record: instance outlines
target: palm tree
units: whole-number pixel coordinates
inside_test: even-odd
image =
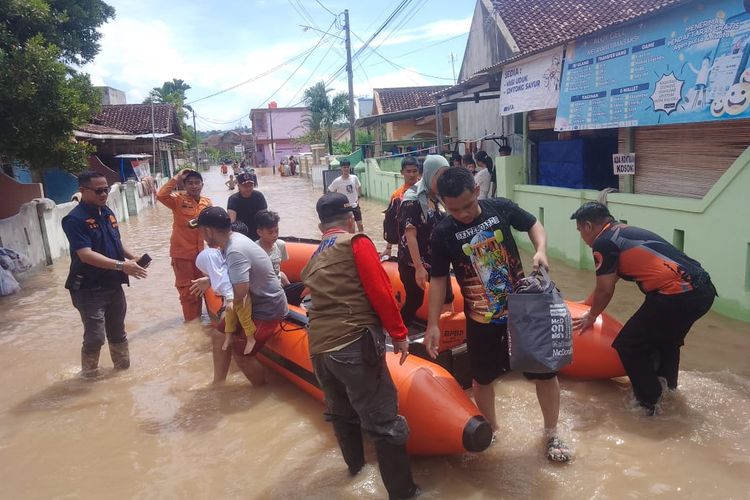
[[[324,82],[320,82],[306,89],[303,95],[303,100],[310,109],[310,115],[306,118],[305,122],[312,134],[317,135],[325,132],[329,153],[333,154],[332,134],[334,125],[344,119],[348,116],[348,95],[344,93],[336,94],[332,99],[328,96],[332,89],[326,89]]]

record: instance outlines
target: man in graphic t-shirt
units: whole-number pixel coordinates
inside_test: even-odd
[[[350,174],[351,166],[349,160],[342,160],[340,164],[342,175],[336,178],[328,187],[328,192],[334,192],[341,193],[347,196],[356,222],[358,232],[364,232],[361,210],[358,203],[359,198],[361,195],[361,185],[356,175]]]
[[[534,270],[541,266],[548,268],[545,230],[535,217],[504,197],[478,201],[479,190],[471,173],[465,168],[450,168],[444,170],[437,179],[437,190],[449,215],[437,224],[431,236],[432,261],[430,271],[428,326],[425,336],[425,343],[431,356],[436,357],[440,333],[438,322],[449,277],[449,267],[451,263],[464,298],[465,307],[467,343],[473,380],[474,397],[478,407],[496,432],[498,428],[495,406],[494,380],[509,370],[507,323],[507,298],[524,274],[517,247],[511,232],[511,228],[528,233],[536,251],[533,257]],[[526,378],[535,382],[538,400],[543,415],[547,457],[553,461],[564,462],[570,460],[570,451],[557,435],[560,392],[556,372],[543,374],[523,373]]]
[[[582,334],[593,325],[598,315],[602,313],[610,301],[619,278],[629,281],[635,281],[646,296],[644,303],[626,323],[612,344],[616,350],[631,381],[635,397],[648,415],[654,415],[663,390],[660,377],[669,389],[677,389],[680,349],[694,322],[707,313],[713,303],[716,291],[707,272],[695,261],[654,233],[618,222],[611,215],[606,205],[596,202],[587,202],[572,215],[583,241],[592,248],[596,272],[596,288],[584,303],[592,307],[589,312],[573,320],[573,326]]]

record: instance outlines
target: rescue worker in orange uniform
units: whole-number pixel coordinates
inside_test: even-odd
[[[199,233],[189,227],[189,221],[198,217],[199,213],[206,208],[212,206],[210,199],[201,196],[203,181],[201,174],[189,169],[183,169],[166,183],[157,193],[157,199],[173,212],[173,227],[170,243],[170,252],[171,262],[175,276],[175,286],[178,291],[185,321],[189,321],[200,317],[202,308],[201,299],[191,294],[190,289],[192,281],[203,277],[201,271],[196,267],[195,263],[198,253],[204,249],[204,242]],[[184,184],[185,192],[175,192],[179,180]]]

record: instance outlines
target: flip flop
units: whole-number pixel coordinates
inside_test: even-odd
[[[547,442],[547,457],[550,461],[563,463],[570,461],[571,458],[570,451],[566,445],[557,437],[552,437]]]

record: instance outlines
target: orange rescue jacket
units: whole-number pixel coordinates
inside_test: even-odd
[[[188,222],[197,217],[200,212],[206,208],[213,205],[208,197],[200,197],[198,202],[185,193],[174,192],[176,181],[173,177],[157,192],[157,199],[173,211],[173,228],[170,243],[170,258],[188,259],[194,262],[198,253],[204,249],[204,242],[198,230],[189,228]]]

